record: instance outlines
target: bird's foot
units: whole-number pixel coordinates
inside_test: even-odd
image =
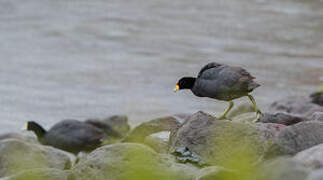
[[[222,115],[216,119],[221,120],[228,120],[232,121],[233,120],[229,118],[224,115]]]
[[[253,120],[253,124],[254,123],[258,122],[262,114],[263,113],[259,110],[257,110],[256,114],[256,118]]]

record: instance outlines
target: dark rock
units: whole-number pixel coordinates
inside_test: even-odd
[[[310,120],[323,122],[323,112],[317,112],[313,113],[310,119]]]
[[[310,172],[310,170],[305,167],[297,161],[287,157],[281,157],[276,159],[274,159],[266,162],[258,168],[260,169],[257,175],[260,177],[254,179],[261,180],[306,180],[307,177]]]
[[[277,113],[272,113],[274,114],[269,113],[265,113],[260,116],[259,122],[266,123],[274,123],[286,125],[292,125],[301,122],[310,120],[305,117],[304,117],[297,115],[283,112],[279,112]]]
[[[214,165],[218,165],[230,168],[228,164],[230,162],[239,155],[249,158],[251,164],[256,162],[263,154],[269,140],[267,139],[270,136],[271,132],[261,132],[271,130],[264,128],[261,130],[256,126],[244,123],[234,122],[223,120],[217,120],[212,116],[202,112],[198,112],[189,117],[180,127],[171,133],[170,142],[170,152],[174,153],[183,148],[187,148],[192,153],[199,155],[207,164]],[[262,137],[266,134],[268,137]]]
[[[71,177],[70,175],[69,180],[86,180],[90,179],[101,180],[107,180],[105,179],[114,180],[149,179],[160,180],[193,180],[197,169],[193,167],[187,166],[173,162],[170,157],[161,156],[147,146],[141,144],[129,143],[120,143],[112,145],[104,146],[94,151],[84,158],[80,160],[78,164],[73,167]]]
[[[149,146],[155,150],[156,152],[161,153],[166,153],[168,152],[169,144],[169,138],[170,132],[168,131],[163,131],[158,133],[152,134],[150,135],[145,138],[144,143],[145,144]]]
[[[271,146],[266,154],[266,158],[271,158],[280,155],[293,155],[299,152],[312,147],[318,144],[319,144],[323,143],[323,123],[319,122],[310,121],[308,122],[303,122],[290,126],[288,126],[281,131],[276,139]]]
[[[279,112],[285,112],[293,114],[297,114],[302,116],[309,117],[314,113],[317,112],[323,112],[323,107],[313,103],[308,99],[302,98],[292,98],[294,99],[289,98],[291,99],[280,100],[273,103],[270,107],[270,111],[274,113]]]
[[[323,91],[322,93],[323,89],[322,91],[320,91],[313,93],[310,95],[311,99],[312,102],[321,106],[323,106]]]
[[[6,178],[3,179],[6,180],[67,180],[68,174],[69,176],[69,171],[65,171],[57,169],[49,168],[44,168],[42,169],[34,169],[28,170]]]
[[[36,168],[48,168],[65,169],[69,169],[71,166],[71,155],[60,150],[51,147],[34,144],[28,144],[18,140],[13,139],[4,140],[0,141],[0,177],[11,175],[21,171]]]
[[[320,144],[315,146],[300,152],[296,154],[294,158],[299,161],[303,163],[306,167],[309,167],[313,169],[319,169],[323,168],[323,144]]]
[[[182,119],[187,116],[183,115],[172,115],[174,116],[169,116],[156,119],[146,122],[143,123],[133,129],[130,133],[124,140],[124,142],[138,142],[142,143],[144,140],[146,136],[163,131],[170,131],[177,128],[181,125],[184,120]]]
[[[107,136],[111,136],[116,138],[120,138],[126,136],[130,130],[130,126],[128,123],[128,117],[124,115],[113,115],[115,116],[111,116],[104,119],[90,119],[85,121],[85,122],[93,125],[103,130],[107,135]]]
[[[180,147],[182,148],[177,148],[175,152],[171,153],[176,156],[177,160],[182,163],[189,163],[194,164],[201,167],[208,165],[203,159],[203,158],[196,154],[197,153],[192,152],[186,147]]]

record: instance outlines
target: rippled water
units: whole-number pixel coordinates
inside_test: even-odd
[[[243,66],[251,72],[262,86],[254,92],[257,101],[263,109],[274,100],[290,95],[307,95],[323,83],[323,0],[229,0],[205,0],[201,1],[191,0],[70,0],[0,0],[0,123],[1,131],[17,130],[27,120],[37,120],[47,127],[62,119],[69,118],[82,119],[107,116],[113,114],[127,114],[132,125],[160,116],[176,113],[189,113],[201,110],[213,113],[223,111],[225,103],[208,99],[195,97],[188,91],[174,94],[172,90],[177,80],[183,76],[196,75],[201,66],[211,61]],[[248,99],[241,99],[236,102],[241,103]]]

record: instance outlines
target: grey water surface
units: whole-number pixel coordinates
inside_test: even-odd
[[[201,67],[211,61],[241,66],[249,70],[262,86],[254,91],[255,98],[263,110],[272,102],[287,96],[306,96],[323,83],[323,0],[164,0],[0,0],[0,132],[16,131],[28,120],[35,120],[48,127],[62,119],[73,118],[82,120],[95,117],[103,117],[114,114],[128,114],[132,126],[156,117],[179,113],[191,113],[202,110],[216,115],[225,109],[226,103],[209,99],[195,97],[188,91],[172,92],[176,82],[181,76],[195,76]],[[236,100],[237,104],[248,102],[247,98]]]

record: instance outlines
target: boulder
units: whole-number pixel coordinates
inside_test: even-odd
[[[171,160],[172,158],[168,156],[163,156],[155,152],[154,150],[147,146],[142,144],[128,143],[118,143],[115,144],[104,146],[92,152],[84,158],[80,159],[79,163],[73,167],[71,175],[69,176],[69,180],[86,180],[90,179],[101,180],[124,180],[128,179],[135,180],[147,179],[162,180],[194,180],[194,175],[197,171],[197,169],[191,166],[187,166],[182,164],[178,164]]]
[[[293,155],[299,152],[312,147],[319,144],[323,143],[323,123],[319,122],[310,121],[308,122],[303,122],[290,126],[288,126],[281,131],[269,149],[266,154],[266,158],[271,158],[280,155]]]
[[[152,134],[150,135],[145,138],[144,143],[145,144],[149,146],[155,150],[156,152],[161,153],[167,153],[168,151],[169,144],[169,140],[170,132],[168,131],[163,131],[158,133]]]
[[[23,133],[7,133],[5,134],[1,134],[0,137],[0,141],[10,139],[14,139],[19,140],[25,142],[39,144],[39,143],[36,137],[35,136],[31,136]]]
[[[268,161],[264,162],[259,168],[258,166],[258,173],[255,175],[259,177],[253,179],[262,180],[306,180],[307,177],[310,172],[310,170],[305,167],[297,161],[291,158],[287,157],[281,157]]]
[[[4,140],[0,141],[0,177],[8,176],[16,173],[21,171],[36,168],[54,168],[63,170],[64,169],[69,169],[72,163],[71,160],[71,155],[65,152],[48,146],[44,146],[35,144],[28,144],[24,142],[17,140],[13,139]]]
[[[292,125],[301,122],[310,120],[305,117],[298,115],[288,113],[284,112],[278,112],[276,113],[265,113],[261,115],[258,122],[267,123],[274,123],[286,125]]]
[[[323,112],[317,112],[313,113],[310,119],[311,120],[315,121],[319,121],[323,122]]]
[[[287,98],[289,99],[280,100],[275,102],[271,104],[270,108],[270,112],[272,113],[283,112],[287,112],[287,113],[299,115],[304,117],[310,117],[313,113],[318,112],[323,112],[323,107],[313,103],[308,99],[304,98]]]
[[[177,128],[182,124],[187,115],[183,114],[184,115],[176,115],[164,117],[145,122],[134,128],[130,133],[123,141],[124,142],[137,142],[142,143],[148,135],[156,133],[163,131],[170,131]]]
[[[306,167],[309,167],[313,169],[319,169],[323,168],[323,144],[320,144],[315,146],[300,152],[296,154],[294,158],[297,160],[298,160],[303,163]]]
[[[237,160],[242,157],[248,163],[253,163],[257,162],[264,152],[266,147],[268,147],[268,143],[274,137],[268,128],[259,128],[258,125],[249,124],[224,120],[216,120],[214,117],[203,112],[198,112],[186,119],[186,120],[179,128],[171,132],[170,141],[170,152],[174,153],[183,152],[181,158],[187,155],[195,154],[201,157],[203,161],[207,164],[229,168],[233,165],[234,167],[234,160]],[[182,151],[183,148],[193,153]]]
[[[68,174],[69,176],[69,171],[59,170],[60,169],[46,168],[43,168],[39,169],[33,169],[25,171],[22,172],[12,176],[4,178],[4,179],[1,180],[67,180]]]
[[[130,126],[128,123],[128,117],[124,115],[116,115],[101,119],[89,119],[84,122],[95,126],[101,129],[106,133],[108,137],[120,138],[126,136],[130,130]]]

